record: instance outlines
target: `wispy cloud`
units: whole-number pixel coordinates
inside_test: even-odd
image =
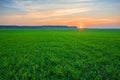
[[[93,25],[102,24],[111,24],[109,23],[116,25],[120,24],[119,20],[118,22],[118,17],[116,18],[115,16],[120,16],[119,14],[120,14],[119,8],[120,6],[120,1],[118,0],[0,0],[0,18],[1,16],[0,24],[12,23],[13,24],[28,24],[29,26],[30,22],[32,24],[42,25],[43,24],[67,24],[65,25],[73,24],[77,25],[75,24],[83,23],[87,25],[89,24]]]

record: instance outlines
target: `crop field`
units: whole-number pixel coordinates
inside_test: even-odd
[[[120,78],[120,30],[104,30],[100,29],[74,30],[52,30],[32,29],[0,29],[0,80],[119,80]]]

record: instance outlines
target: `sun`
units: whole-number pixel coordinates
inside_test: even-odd
[[[81,30],[85,27],[83,25],[79,25],[77,28]]]
[[[84,28],[82,27],[84,26],[79,26],[80,29]]]

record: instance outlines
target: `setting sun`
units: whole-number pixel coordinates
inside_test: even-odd
[[[81,30],[84,28],[83,24],[81,24],[76,27]]]

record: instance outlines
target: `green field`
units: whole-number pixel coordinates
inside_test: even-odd
[[[0,32],[0,80],[119,80],[120,78],[120,30],[91,30],[57,30],[27,29],[1,29]]]

